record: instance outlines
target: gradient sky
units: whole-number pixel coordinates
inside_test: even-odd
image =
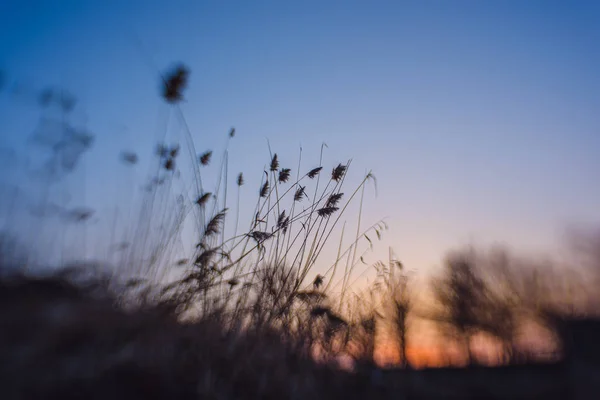
[[[178,60],[187,64],[193,73],[183,109],[199,149],[220,149],[231,125],[239,132],[231,146],[231,168],[259,176],[268,157],[267,139],[283,161],[295,165],[300,144],[308,164],[317,160],[321,142],[327,142],[326,160],[330,165],[353,158],[353,183],[369,168],[378,178],[378,195],[369,192],[365,222],[388,216],[391,229],[375,254],[385,258],[389,244],[409,268],[427,268],[438,263],[446,249],[471,242],[487,244],[498,240],[525,250],[550,250],[567,224],[600,223],[600,3],[596,1],[282,1],[62,1],[4,1],[0,6],[0,66],[5,81],[0,91],[0,144],[3,149],[24,149],[25,138],[33,132],[40,114],[33,94],[50,84],[67,88],[79,98],[74,119],[95,134],[96,140],[85,161],[85,202],[98,209],[108,209],[118,189],[143,176],[127,170],[117,159],[121,149],[136,148],[143,160],[150,156],[165,107],[158,95],[157,75]]]

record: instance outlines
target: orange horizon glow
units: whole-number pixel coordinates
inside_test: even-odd
[[[455,366],[459,367],[467,365],[467,358],[457,342],[449,339],[443,343],[439,343],[428,345],[409,344],[406,351],[408,364],[415,369]],[[536,356],[539,360],[548,359],[555,356],[557,348],[557,344],[551,336],[535,327],[528,326],[516,344],[516,347]],[[472,353],[478,364],[490,366],[498,366],[503,364],[502,348],[499,341],[486,335],[481,334],[473,336],[471,343]],[[374,359],[377,365],[381,367],[391,367],[400,366],[400,355],[397,344],[389,340],[380,339],[376,345]]]
[[[440,367],[447,365],[448,359],[444,356],[440,350],[434,347],[416,346],[407,347],[407,360],[410,365],[415,368]],[[401,360],[399,352],[395,346],[388,344],[377,346],[374,357],[376,364],[381,367],[391,367],[400,365]]]

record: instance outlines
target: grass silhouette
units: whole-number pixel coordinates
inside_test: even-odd
[[[396,258],[370,266],[378,277],[362,296],[353,292],[357,269],[387,226],[383,220],[364,227],[361,220],[367,183],[376,180],[371,172],[364,175],[356,187],[347,187],[346,178],[351,171],[351,161],[324,166],[322,146],[318,165],[301,169],[301,153],[296,168],[291,168],[271,150],[253,200],[240,193],[246,182],[242,171],[229,183],[229,144],[237,136],[234,127],[228,133],[220,161],[210,149],[197,154],[191,133],[180,106],[191,72],[181,64],[161,78],[162,96],[184,127],[184,145],[159,143],[156,149],[157,161],[129,241],[118,243],[123,268],[113,275],[82,264],[41,275],[27,272],[27,257],[16,251],[16,244],[5,236],[0,243],[0,311],[3,327],[0,334],[1,373],[4,398],[302,398],[395,398],[399,393],[412,398],[449,398],[450,392],[426,390],[418,371],[411,371],[407,354],[414,328],[411,319],[420,317],[435,321],[447,335],[447,343],[463,343],[471,371],[480,371],[471,349],[471,338],[482,331],[502,341],[505,351],[505,363],[516,365],[524,358],[515,344],[520,317],[533,318],[557,334],[564,349],[569,349],[570,322],[579,317],[566,292],[548,285],[561,277],[545,275],[542,280],[532,267],[528,276],[508,254],[482,257],[474,252],[453,253],[447,260],[445,274],[431,281],[439,310],[420,311],[411,274]],[[392,339],[399,352],[400,375],[385,374],[376,364],[376,351],[382,336]],[[561,398],[572,389],[569,366],[565,361],[548,368],[555,384],[538,390],[547,398]],[[177,258],[177,241],[186,222],[194,226],[195,245],[190,254]],[[499,398],[483,386],[469,381],[455,394],[455,398]],[[348,245],[344,245],[345,217],[352,203],[357,203],[356,230]],[[58,100],[66,114],[75,106],[73,96],[66,101],[54,91],[45,91],[40,99],[44,106]],[[324,250],[342,229],[334,262],[324,269],[321,261]],[[188,165],[193,179],[179,194],[175,189],[182,165]],[[215,188],[205,187],[206,169],[210,164],[218,166]],[[94,211],[81,209],[68,214],[79,222],[89,219]],[[127,150],[119,156],[128,166],[138,163],[138,154]],[[241,204],[255,204],[245,230]],[[339,367],[342,356],[352,359],[350,370]],[[228,192],[231,182],[238,192],[233,196]],[[67,168],[75,168],[79,153]]]

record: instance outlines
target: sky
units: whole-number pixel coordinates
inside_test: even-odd
[[[389,245],[408,268],[424,271],[438,264],[447,250],[467,244],[503,243],[527,251],[553,251],[567,225],[600,223],[600,23],[600,3],[593,1],[301,1],[57,1],[4,1],[0,5],[0,135],[5,181],[33,182],[33,178],[18,171],[26,162],[22,154],[31,150],[31,138],[47,113],[38,106],[39,92],[47,87],[66,87],[78,100],[71,117],[73,124],[94,135],[94,140],[65,192],[79,204],[99,210],[97,224],[109,230],[112,206],[122,191],[140,183],[168,111],[159,94],[158,76],[176,62],[184,62],[191,71],[190,84],[182,108],[198,149],[222,149],[230,126],[238,132],[230,148],[230,170],[245,172],[251,188],[269,157],[267,140],[283,161],[296,166],[300,146],[308,170],[317,162],[322,142],[326,143],[326,166],[353,159],[348,184],[356,184],[369,169],[377,178],[377,192],[369,186],[362,220],[373,223],[384,216],[391,227],[368,260],[387,257]],[[142,160],[135,171],[117,160],[120,151],[135,148]]]

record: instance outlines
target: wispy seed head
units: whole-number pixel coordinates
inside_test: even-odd
[[[208,150],[210,151],[207,151],[201,155],[200,154],[199,160],[201,164],[205,166],[209,164],[212,156],[212,151]]]
[[[227,207],[220,212],[215,215],[209,222],[206,227],[205,232],[205,236],[210,236],[215,234],[219,234],[221,226],[225,218],[226,213],[227,211]]]
[[[294,201],[301,201],[304,196],[306,195],[305,192],[305,186],[300,186],[296,191],[294,197]]]
[[[279,183],[284,183],[288,181],[290,176],[291,170],[292,169],[286,168],[280,170],[278,179]]]
[[[232,287],[233,287],[239,284],[239,280],[237,278],[233,278],[227,281],[227,283]]]
[[[187,87],[189,76],[189,71],[184,65],[179,65],[172,70],[164,79],[163,86],[163,96],[167,102],[171,103],[175,103],[183,99],[183,90]]]
[[[178,156],[179,150],[179,145],[176,145],[171,148],[169,152],[169,156],[172,158],[176,158]]]
[[[312,179],[316,177],[322,169],[322,167],[319,167],[312,169],[307,175],[310,179]]]
[[[324,207],[316,211],[320,217],[328,217],[338,210],[338,207]]]
[[[278,157],[277,154],[274,154],[271,161],[270,165],[270,169],[271,171],[275,171],[278,169],[279,165]]]
[[[290,224],[290,218],[288,215],[282,223],[282,229],[284,234],[286,234]]]
[[[198,255],[194,263],[198,266],[202,267],[206,267],[216,253],[216,249],[207,249]]]
[[[333,207],[337,206],[337,204],[342,197],[343,195],[343,193],[335,193],[337,194],[332,194],[328,199],[326,203],[326,207]]]
[[[264,197],[263,198],[267,196],[269,189],[269,183],[267,179],[263,185],[260,190],[260,197]]]
[[[347,168],[345,165],[340,164],[332,170],[332,180],[339,182],[344,175],[345,172]]]
[[[213,193],[207,192],[198,197],[197,201],[195,202],[200,206],[204,206],[208,201],[212,194]]]
[[[278,228],[282,228],[286,218],[286,213],[284,209],[280,214],[277,221],[277,226]]]
[[[249,236],[257,242],[257,244],[261,244],[266,240],[270,238],[271,238],[272,234],[267,232],[259,231],[254,231],[248,234],[248,236]]]
[[[324,281],[324,277],[322,275],[318,274],[315,278],[313,282],[313,285],[315,289],[317,289],[322,285]]]

